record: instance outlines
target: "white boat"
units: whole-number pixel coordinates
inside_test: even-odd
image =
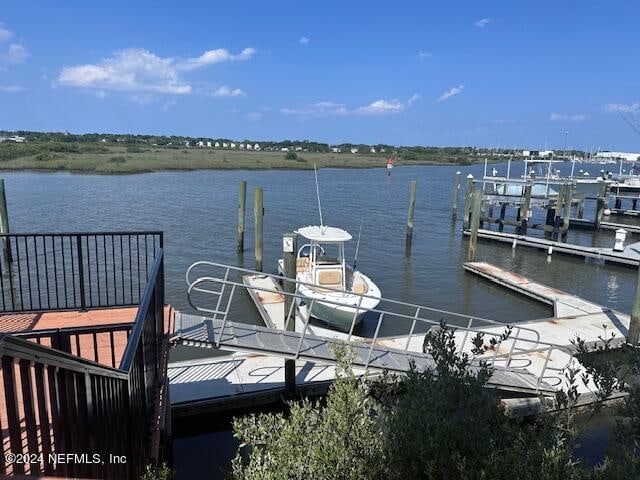
[[[298,306],[302,311],[311,307],[311,316],[324,322],[333,327],[342,331],[349,331],[354,320],[356,326],[361,322],[366,312],[377,307],[380,302],[381,291],[369,277],[354,269],[345,261],[344,244],[353,238],[348,232],[339,228],[321,225],[301,228],[296,232],[306,239],[306,243],[299,248],[296,256],[297,280],[306,283],[298,285],[298,291],[304,299],[298,300]],[[279,273],[283,272],[283,259],[278,261]]]

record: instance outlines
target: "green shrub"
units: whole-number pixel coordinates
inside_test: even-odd
[[[122,156],[114,156],[109,159],[109,163],[114,163],[121,164],[126,162],[126,157]]]
[[[294,151],[290,151],[286,153],[285,158],[287,160],[295,160],[297,159],[297,155]]]
[[[126,152],[129,153],[143,153],[148,150],[138,147],[140,146],[130,146],[126,147]]]

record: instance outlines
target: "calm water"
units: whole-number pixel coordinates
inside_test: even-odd
[[[249,207],[244,259],[235,253],[238,184],[242,179],[248,182],[247,206],[252,205],[252,192],[255,187],[264,188],[264,270],[273,271],[280,252],[282,234],[298,227],[318,222],[313,172],[304,171],[198,171],[194,172],[168,172],[121,176],[76,175],[65,173],[4,173],[11,227],[13,232],[157,229],[165,232],[167,301],[179,309],[187,310],[184,274],[190,263],[199,260],[210,260],[253,268],[253,217]],[[455,170],[461,170],[463,179],[470,172],[477,178],[482,175],[483,165],[466,167],[397,167],[389,177],[385,169],[352,170],[324,169],[318,172],[325,223],[347,229],[356,236],[361,218],[364,223],[357,267],[372,277],[380,287],[385,297],[508,322],[542,317],[551,314],[547,308],[512,294],[464,272],[461,265],[466,259],[466,243],[461,240],[460,224],[452,225],[450,218]],[[520,248],[513,252],[510,245],[479,241],[478,258],[605,305],[630,312],[635,279],[635,270],[555,255],[548,263],[546,253]],[[404,240],[410,180],[418,180],[413,247],[410,257],[405,256]],[[195,437],[176,443],[176,459],[179,472],[192,463],[184,453],[191,450],[189,442],[208,445],[207,450],[229,436],[227,432],[204,441]],[[588,245],[613,245],[613,233],[569,232],[568,241]],[[257,314],[245,295],[234,307],[234,320],[257,322]],[[384,325],[382,334],[404,333],[400,326]],[[511,174],[521,174],[522,165],[514,163]],[[347,247],[347,257],[352,259],[356,244]],[[193,354],[183,351],[174,353],[174,359]],[[603,167],[596,165],[588,169],[595,173]],[[501,175],[506,169],[505,165],[499,165]],[[585,217],[593,214],[588,207]]]

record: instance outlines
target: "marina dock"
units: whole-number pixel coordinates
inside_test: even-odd
[[[640,242],[627,245],[622,252],[615,251],[611,248],[599,247],[591,247],[573,244],[536,237],[503,232],[498,232],[485,229],[478,229],[478,238],[511,244],[514,248],[518,246],[524,246],[546,251],[552,253],[560,253],[585,258],[592,258],[611,263],[635,267],[640,266]],[[470,235],[470,231],[465,231],[464,235]]]
[[[271,275],[257,274],[244,275],[242,281],[266,326],[243,324],[220,318],[212,318],[200,315],[177,313],[173,343],[211,349],[233,351],[232,355],[169,364],[169,373],[172,407],[178,415],[190,415],[204,411],[219,411],[278,401],[285,395],[284,358],[296,358],[296,386],[303,394],[323,394],[335,375],[335,358],[330,345],[348,344],[354,352],[353,366],[357,375],[377,374],[385,369],[400,374],[407,372],[409,362],[415,362],[418,368],[433,368],[433,360],[423,352],[426,332],[370,339],[311,325],[305,334],[300,333],[305,324],[300,314],[296,314],[296,332],[284,331],[284,293]],[[603,335],[616,334],[612,347],[624,342],[629,323],[629,316],[482,262],[471,262],[464,265],[465,270],[548,305],[553,312],[549,318],[512,324],[512,334],[493,349],[490,340],[503,334],[507,326],[502,324],[483,325],[478,331],[483,335],[486,352],[480,359],[489,360],[495,371],[489,386],[499,392],[509,393],[504,400],[510,415],[530,414],[541,408],[539,394],[552,395],[565,385],[564,369],[571,367],[587,374],[575,355],[576,349],[572,342],[579,336],[590,346],[601,346]],[[471,331],[459,327],[454,334],[460,352],[472,352]],[[578,388],[583,403],[591,402],[593,385],[589,383]]]

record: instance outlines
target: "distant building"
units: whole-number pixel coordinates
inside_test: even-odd
[[[350,150],[351,153],[353,154],[357,154],[358,152],[358,148],[356,147],[352,147]]]
[[[197,146],[202,148],[203,146],[204,148],[204,142],[202,141],[198,141]]]
[[[289,150],[289,148],[287,147],[283,147],[279,150],[282,152],[288,152]]]
[[[538,156],[541,157],[546,158],[555,156],[554,155],[554,151],[550,150],[544,150],[538,152]]]
[[[212,143],[211,141],[207,141],[206,144],[207,147],[210,148],[212,147]]]
[[[619,152],[607,151],[596,152],[596,158],[602,158],[618,160],[631,161],[640,161],[640,153]]]
[[[240,149],[245,149],[245,145],[244,143],[240,143],[239,146]]]
[[[376,152],[376,151],[375,147],[371,147],[370,149],[370,153],[371,153],[375,154]]]
[[[260,146],[257,142],[253,147],[254,150],[260,150]]]
[[[220,146],[220,142],[215,141],[217,142],[214,143],[214,147],[217,148],[221,147]]]
[[[190,146],[190,142],[189,141],[185,141],[185,147],[189,147]]]
[[[300,152],[304,149],[303,148],[299,146],[295,148],[295,149],[296,152]]]
[[[236,144],[232,142],[231,144],[230,142],[230,148],[236,148]]]
[[[228,148],[228,143],[224,142],[222,144],[223,149],[224,148]]]
[[[341,153],[341,149],[338,147],[331,147],[331,152],[334,153]]]
[[[252,145],[248,143],[247,143],[246,147],[248,150],[252,150]]]

